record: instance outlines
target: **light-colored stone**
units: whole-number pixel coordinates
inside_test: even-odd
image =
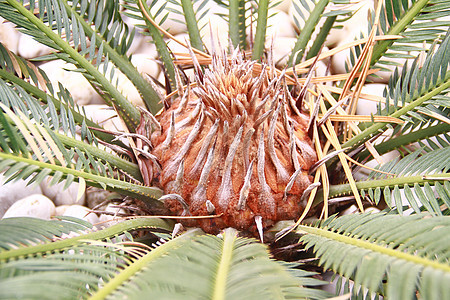
[[[11,51],[15,53],[17,53],[18,49],[20,34],[15,28],[13,24],[8,22],[4,19],[0,17],[0,42],[5,46]]]
[[[34,40],[33,38],[25,34],[20,34],[20,36],[18,44],[18,54],[24,58],[29,59],[35,58],[41,56],[50,54],[54,50],[51,48]]]
[[[17,201],[28,196],[35,194],[41,194],[42,192],[40,186],[35,184],[27,185],[27,181],[21,180],[14,181],[4,184],[5,180],[3,175],[0,174],[0,219],[8,209],[12,205]]]
[[[276,9],[283,11],[287,13],[292,9],[292,0],[283,0],[279,2],[279,3],[276,7]]]
[[[373,170],[369,169],[361,167],[354,175],[355,180],[359,181],[366,180],[368,176],[372,171]],[[396,158],[400,155],[398,151],[397,150],[393,150],[393,151],[383,154],[380,159],[382,163],[383,164],[387,163],[392,160]],[[380,165],[379,164],[376,159],[372,159],[364,164],[365,166],[373,169]]]
[[[124,125],[120,120],[116,112],[110,107],[104,104],[99,105],[90,105],[84,106],[84,108],[87,118],[91,119],[93,122],[97,123],[102,126],[107,130],[114,131],[123,131]]]
[[[56,206],[65,205],[70,205],[74,204],[83,205],[85,204],[85,192],[84,190],[80,196],[80,199],[78,199],[78,194],[79,184],[74,182],[66,189],[64,189],[65,181],[51,186],[49,186],[49,182],[44,180],[40,185],[41,189],[42,189],[42,193],[54,202]]]
[[[99,188],[92,187],[86,190],[86,203],[89,208],[93,209],[99,205],[100,204],[106,201],[107,199],[113,192]],[[105,207],[106,207],[107,203],[105,205],[97,209],[101,209]]]
[[[283,37],[296,37],[296,33],[293,25],[290,19],[288,14],[283,11],[276,9],[269,9],[268,13],[268,17],[266,33],[266,37],[269,38],[276,37],[274,38]]]
[[[165,10],[161,12],[157,17],[156,15],[155,22],[160,25],[161,20],[165,17],[168,12],[169,14],[168,16],[162,25],[162,28],[166,30],[172,34],[177,34],[182,32],[186,32],[187,28],[184,19],[183,15],[168,11],[168,9],[174,9],[179,11],[183,11],[179,5],[174,4],[169,1],[157,1],[156,4],[150,7],[150,12],[153,17],[159,11],[164,4],[165,6]],[[140,25],[144,25],[144,22],[127,16],[123,15],[123,20],[130,26]]]
[[[69,71],[70,70],[76,70],[75,66],[72,65],[59,60],[46,62],[39,67],[44,70],[52,83],[53,87],[58,91],[58,82],[62,83],[63,86],[68,89],[76,103],[80,105],[105,103],[101,97],[84,77],[83,75],[77,72]]]
[[[109,203],[105,209],[106,213],[107,212],[113,213],[115,215],[105,214],[101,214],[99,218],[99,220],[102,226],[107,227],[108,227],[122,221],[122,220],[123,219],[116,215],[119,214],[124,213],[124,210],[120,208],[114,207],[112,206],[117,206],[117,204],[115,204]]]
[[[379,102],[371,100],[364,99],[362,95],[359,100],[357,105],[356,114],[361,115],[366,115],[377,114],[377,107],[379,103]],[[379,97],[383,97],[383,93],[385,89],[388,86],[385,84],[379,84],[375,83],[373,84],[367,84],[363,87],[361,92],[364,94],[377,96]],[[382,105],[383,109],[384,105]]]
[[[33,217],[43,219],[48,219],[55,214],[55,206],[53,202],[49,199],[43,195],[39,194],[34,194],[17,201],[7,210],[3,216],[3,218],[20,217]]]
[[[67,216],[74,217],[85,220],[86,221],[92,224],[95,224],[99,222],[99,218],[95,213],[91,213],[89,208],[79,205],[71,205],[64,209],[63,216]]]
[[[59,205],[61,206],[56,206],[55,211],[54,217],[55,216],[63,216],[65,212],[71,205]]]
[[[272,45],[273,53],[273,57],[275,62],[277,66],[284,66],[288,63],[289,56],[292,50],[293,49],[297,39],[292,37],[280,37],[275,40]],[[268,43],[267,47],[270,47],[272,42]]]

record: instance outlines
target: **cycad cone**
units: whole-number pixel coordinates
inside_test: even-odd
[[[208,233],[216,233],[227,227],[256,232],[255,218],[261,220],[265,229],[278,221],[297,218],[306,205],[300,200],[304,191],[312,183],[308,171],[316,161],[316,155],[306,131],[308,124],[308,116],[300,112],[286,85],[283,75],[277,76],[275,70],[265,66],[257,70],[255,62],[244,60],[241,53],[236,51],[231,58],[214,55],[210,67],[203,72],[197,64],[196,69],[196,85],[190,92],[189,88],[158,117],[162,129],[153,133],[151,137],[154,148],[152,153],[156,156],[161,167],[159,182],[167,195],[165,205],[174,215],[195,216],[221,215],[214,218],[183,221],[187,225],[198,225]]]

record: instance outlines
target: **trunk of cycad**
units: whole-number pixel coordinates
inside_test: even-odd
[[[306,132],[309,118],[305,113],[299,111],[286,85],[284,75],[277,76],[275,70],[264,65],[261,72],[256,71],[254,61],[244,60],[241,53],[235,52],[232,57],[213,55],[211,66],[203,72],[196,66],[196,85],[192,90],[188,89],[157,117],[162,129],[154,132],[151,137],[153,147],[152,154],[156,156],[162,171],[154,177],[165,191],[165,205],[176,216],[197,216],[220,215],[212,218],[182,221],[188,226],[199,226],[208,233],[218,233],[222,228],[230,227],[255,233],[257,229],[255,219],[262,219],[262,225],[265,229],[278,221],[297,218],[304,208],[301,198],[304,191],[313,181],[307,171],[317,160],[311,141]]]

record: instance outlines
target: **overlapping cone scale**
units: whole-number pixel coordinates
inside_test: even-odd
[[[280,220],[296,219],[306,206],[300,200],[304,191],[311,183],[312,178],[307,171],[316,161],[316,155],[306,131],[309,116],[299,111],[285,83],[284,77],[265,66],[257,72],[255,62],[244,60],[240,53],[235,53],[232,58],[213,56],[211,65],[204,71],[196,67],[196,86],[191,90],[187,88],[172,104],[157,117],[162,129],[153,132],[151,139],[153,146],[152,154],[156,156],[161,167],[157,179],[166,194],[165,206],[175,215],[194,216],[207,216],[213,214],[222,214],[217,218],[183,221],[185,225],[199,226],[208,233],[216,233],[227,227],[256,232],[255,217],[261,215],[265,229]]]

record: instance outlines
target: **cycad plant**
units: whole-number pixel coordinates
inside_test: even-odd
[[[326,52],[322,46],[332,30],[339,30],[341,21],[353,17],[346,0],[293,1],[300,33],[285,66],[277,67],[266,31],[269,8],[278,3],[266,1],[213,1],[224,9],[221,16],[228,21],[229,44],[206,48],[204,41],[215,38],[199,34],[211,1],[168,1],[180,9],[168,8],[157,1],[51,0],[28,1],[0,0],[0,16],[15,24],[22,32],[54,50],[44,60],[61,60],[74,65],[124,123],[124,132],[111,132],[85,117],[83,108],[76,106],[65,86],[52,87],[45,73],[0,44],[0,170],[8,180],[27,179],[36,184],[51,176],[50,184],[76,182],[113,191],[127,198],[130,216],[117,224],[102,230],[80,220],[70,218],[48,221],[25,218],[0,220],[0,299],[82,298],[231,299],[327,298],[333,296],[319,288],[326,283],[317,279],[322,271],[331,270],[339,275],[336,293],[348,293],[348,297],[385,297],[389,299],[450,299],[449,231],[450,103],[449,0],[378,1],[371,14],[370,29],[362,28],[361,38]],[[136,30],[151,36],[164,69],[165,83],[139,74],[127,53]],[[351,49],[347,74],[316,76],[316,64],[345,49]],[[145,107],[137,108],[120,92],[114,77],[116,68],[129,78],[141,95]],[[383,98],[362,94],[363,85],[376,79],[378,68],[392,73]],[[165,30],[166,13],[183,15],[190,40],[178,40]],[[400,152],[399,158],[370,169],[370,174],[364,178],[353,176],[368,162],[394,150]],[[368,98],[379,102],[377,113],[366,116],[354,115],[359,98]],[[355,203],[360,212],[349,215],[341,215],[342,203]],[[188,54],[171,53],[167,41],[183,44]],[[135,18],[140,24],[130,29],[122,19]],[[406,64],[392,68],[392,58],[407,59]],[[370,205],[386,209],[380,212],[363,212]],[[190,230],[180,232],[178,222]],[[193,68],[193,77],[185,76]]]

